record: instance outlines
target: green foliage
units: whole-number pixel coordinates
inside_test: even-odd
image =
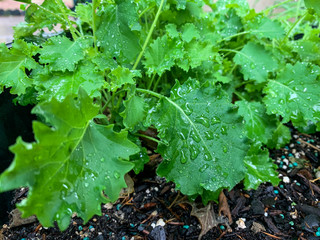
[[[0,92],[7,87],[16,97],[15,101],[21,105],[34,104],[33,112],[39,119],[32,124],[36,142],[28,143],[18,138],[17,143],[10,148],[15,155],[13,163],[0,177],[0,192],[24,186],[29,187],[28,197],[19,205],[24,217],[36,214],[43,226],[52,226],[55,220],[61,229],[67,228],[73,211],[86,221],[95,214],[100,214],[100,203],[116,200],[121,189],[125,187],[124,175],[131,170],[137,174],[142,171],[149,158],[146,142],[154,147],[163,159],[157,169],[157,174],[176,184],[177,189],[193,197],[201,196],[204,203],[216,199],[223,188],[230,189],[244,179],[246,189],[257,188],[260,183],[267,182],[278,184],[275,166],[269,158],[268,148],[281,148],[291,140],[290,130],[285,124],[290,122],[301,131],[312,132],[320,130],[319,34],[320,30],[316,27],[319,21],[318,6],[314,1],[305,1],[308,11],[296,3],[282,3],[287,10],[278,15],[273,15],[273,8],[257,13],[249,8],[246,0],[220,0],[214,3],[208,0],[201,1],[183,0],[94,1],[77,5],[74,12],[70,10],[59,0],[45,0],[40,6],[25,0],[20,0],[26,4],[26,22],[15,27],[13,47],[9,50],[4,44],[0,45]],[[61,26],[63,32],[46,35],[44,29],[52,30],[55,25]],[[203,12],[203,4],[208,4],[213,11]],[[295,36],[302,33],[302,38],[297,40]]]

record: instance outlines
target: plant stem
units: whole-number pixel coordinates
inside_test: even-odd
[[[132,69],[133,70],[135,70],[137,67],[147,46],[149,41],[151,37],[157,22],[163,7],[165,0],[161,0],[161,2],[158,10],[154,20],[148,34],[141,51],[137,58],[135,63]]]
[[[153,82],[156,75],[156,73],[154,73],[149,83],[148,84],[147,89],[151,90],[150,89],[151,87]]]
[[[147,139],[158,143],[158,144],[163,143],[161,141],[152,137],[142,134],[137,133],[133,135],[136,135],[134,136],[142,137]]]
[[[238,97],[239,97],[239,99],[246,101],[247,101],[239,92],[235,91],[234,90],[234,94]]]
[[[156,91],[157,89],[157,87],[160,81],[161,77],[160,75],[155,83],[154,88],[153,86],[153,91]]]
[[[153,3],[152,5],[147,8],[146,8],[139,14],[139,18],[141,18],[144,14],[155,6]]]
[[[149,94],[156,97],[160,99],[164,97],[166,97],[162,95],[157,93],[150,90],[138,88],[136,88],[136,91],[139,92],[147,94]]]
[[[295,22],[291,27],[286,35],[283,39],[280,44],[280,48],[281,47],[286,39],[289,38],[289,37],[291,33],[300,23],[308,14],[308,11],[306,11],[304,15],[299,19],[295,21]]]
[[[76,34],[75,33],[75,29],[72,25],[70,20],[63,7],[64,6],[64,2],[63,4],[62,0],[57,0],[58,6],[60,10],[63,14],[65,19],[64,20],[68,22],[66,23],[68,23],[71,34],[74,40],[78,38]]]
[[[96,51],[97,53],[98,51],[97,43],[96,28],[96,10],[95,12],[96,8],[96,0],[93,0],[92,3],[92,29],[94,41],[94,47]]]
[[[268,15],[269,12],[274,9],[280,7],[280,6],[292,1],[293,0],[287,0],[282,2],[269,7],[270,8],[268,8],[264,10],[263,11],[264,14]]]

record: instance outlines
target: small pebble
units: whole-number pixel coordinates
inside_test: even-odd
[[[122,240],[126,240],[126,237],[124,236],[123,235]]]
[[[294,165],[290,163],[288,166],[290,167],[288,168],[292,168],[293,166]]]
[[[223,230],[225,230],[225,226],[224,225],[220,225],[220,229]]]
[[[89,227],[89,231],[90,230],[93,228],[94,228],[91,224]]]
[[[295,222],[291,221],[288,223],[292,226],[295,224],[293,223]]]
[[[165,225],[165,223],[162,218],[161,218],[157,221],[156,226],[160,226],[164,227]]]
[[[245,229],[246,227],[245,223],[246,219],[244,218],[239,218],[236,222],[238,230],[239,229]]]
[[[89,240],[89,237],[85,237],[85,238],[82,239],[84,240]]]
[[[147,188],[146,193],[149,194],[150,192],[149,188],[148,190]]]
[[[286,167],[288,166],[284,165],[283,164],[282,169],[286,170],[288,168]]]
[[[130,223],[130,227],[132,228],[136,226],[132,223]]]
[[[289,164],[289,160],[285,158],[286,159],[283,159],[284,164],[288,165]]]
[[[80,225],[78,228],[79,231],[82,231],[83,229],[82,225],[81,227]]]
[[[292,154],[295,154],[296,153],[296,149],[292,149]]]
[[[300,186],[302,185],[298,182],[296,182],[297,187],[298,186]]]
[[[314,234],[316,234],[316,236],[320,236],[320,232],[318,231]]]
[[[296,142],[297,144],[301,144],[301,142],[299,141]]]
[[[282,184],[278,186],[283,189],[284,187],[284,185]]]
[[[281,159],[285,159],[285,156],[283,155],[282,154]]]
[[[284,219],[284,215],[282,214],[280,214],[280,216],[283,220]]]
[[[280,192],[278,190],[274,190],[274,193],[277,194]]]
[[[184,225],[183,228],[185,229],[189,229],[189,225]]]
[[[264,216],[267,217],[268,215],[267,211],[266,213],[265,211]]]
[[[283,177],[283,182],[286,183],[290,183],[290,178],[286,176]]]
[[[293,164],[294,167],[297,167],[298,165],[295,161]]]
[[[289,147],[287,146],[285,146],[285,149],[289,150]]]
[[[291,153],[288,154],[289,157],[293,157],[293,154]]]

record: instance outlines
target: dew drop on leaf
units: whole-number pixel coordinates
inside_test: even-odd
[[[203,116],[201,116],[195,119],[197,120],[194,120],[198,123],[199,123],[208,128],[210,127],[209,119]]]
[[[198,143],[202,140],[201,139],[198,133],[197,133],[193,131],[192,131],[191,135],[192,139]]]
[[[105,158],[103,157],[99,160],[102,162],[106,161],[105,160]]]
[[[228,150],[227,146],[223,146],[223,152],[226,153],[228,152]]]
[[[221,129],[221,134],[226,135],[227,135],[227,127],[226,126],[222,126]]]
[[[220,123],[221,121],[219,117],[214,117],[211,119],[211,123],[214,124]]]
[[[89,183],[86,182],[85,184],[84,182],[84,186],[87,187],[89,186]]]
[[[185,151],[181,151],[181,157],[180,161],[183,165],[184,164],[187,162],[187,157]]]
[[[194,160],[197,158],[200,152],[199,151],[194,145],[190,145],[190,151],[191,159]]]
[[[120,177],[120,176],[119,172],[115,171],[114,173],[114,177],[117,179],[121,178]]]
[[[204,132],[204,134],[207,140],[211,140],[214,139],[214,133],[211,131],[208,131]]]
[[[210,164],[204,164],[199,170],[202,174],[207,168],[208,170],[209,165]]]

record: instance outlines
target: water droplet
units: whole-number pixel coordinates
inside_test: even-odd
[[[207,168],[208,170],[209,165],[210,164],[204,164],[199,170],[202,174]]]
[[[189,148],[190,146],[190,151],[191,159],[194,160],[197,158],[200,152],[199,151],[194,145],[190,145]]]
[[[226,135],[227,135],[227,126],[222,126],[220,130],[221,130],[221,134]]]
[[[105,160],[105,158],[103,157],[99,160],[102,162],[106,161]]]
[[[211,120],[211,124],[217,124],[221,122],[220,118],[218,117],[213,117]]]
[[[214,133],[211,131],[208,131],[204,132],[204,134],[207,140],[211,140],[214,139]]]
[[[181,151],[181,156],[180,161],[183,165],[184,164],[187,162],[187,158],[186,153],[185,151]]]
[[[252,68],[250,69],[255,69],[255,67],[256,67],[254,63],[252,63],[250,67]]]
[[[187,116],[188,114],[188,116],[192,114],[193,110],[190,105],[190,103],[186,103],[183,107],[183,109],[186,114]]]
[[[227,146],[223,146],[223,152],[226,153],[228,152],[228,150]]]
[[[202,140],[201,139],[198,133],[194,131],[192,131],[191,134],[192,139],[198,143]]]
[[[117,180],[118,179],[120,178],[120,174],[116,171],[114,172],[114,176]]]
[[[209,119],[202,115],[202,116],[196,118],[195,122],[199,123],[203,125],[208,128],[210,127]]]
[[[89,183],[84,183],[84,186],[87,187],[89,186]]]

